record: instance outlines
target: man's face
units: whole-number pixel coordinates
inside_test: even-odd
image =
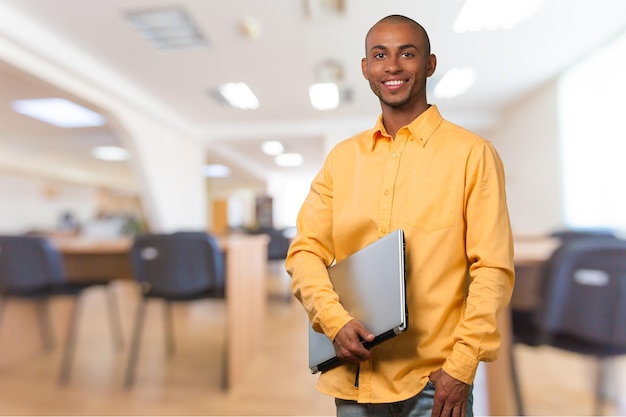
[[[426,78],[432,75],[435,69],[436,61],[434,55],[429,54],[427,41],[423,33],[419,29],[408,23],[379,23],[370,32],[366,41],[366,56],[362,61],[362,69],[364,77],[369,81],[371,89],[380,100],[382,104],[395,109],[411,108],[421,102],[426,103]]]

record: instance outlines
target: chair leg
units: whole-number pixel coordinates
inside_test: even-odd
[[[131,342],[128,362],[126,372],[124,387],[130,387],[134,382],[135,372],[140,344],[140,341],[143,324],[145,313],[146,299],[142,297],[139,301],[137,308],[135,322]]]
[[[510,366],[512,382],[516,404],[518,416],[525,416],[525,412],[524,408],[523,397],[521,391],[519,376],[517,369],[517,366],[514,355],[514,343],[511,341],[509,344],[509,354]]]
[[[221,386],[223,390],[228,390],[230,382],[228,376],[228,372],[229,368],[228,363],[229,358],[228,353],[228,333],[226,330],[224,337],[224,341],[222,345],[222,355],[221,378]]]
[[[597,368],[596,373],[596,386],[594,402],[594,408],[593,415],[598,416],[603,415],[603,408],[606,398],[607,378],[609,362],[609,358],[601,358],[601,357],[597,359],[596,364]]]
[[[174,330],[173,317],[172,310],[172,306],[170,302],[164,299],[164,310],[163,308],[164,316],[164,326],[166,341],[166,355],[170,356],[174,355],[175,351]]]
[[[110,284],[107,288],[107,304],[109,312],[109,319],[114,346],[115,350],[121,351],[124,345],[122,328],[117,299],[114,288]]]
[[[63,356],[59,378],[59,383],[64,384],[68,382],[71,369],[71,365],[74,354],[77,336],[78,326],[78,320],[82,302],[81,301],[82,297],[78,296],[75,299],[71,310],[70,321],[64,347]]]
[[[6,302],[3,298],[3,297],[0,296],[0,324],[2,321],[2,316],[4,308],[4,306]]]
[[[49,300],[46,298],[36,301],[36,307],[42,341],[42,346],[45,351],[50,351],[54,346],[54,342],[52,334],[49,316]]]

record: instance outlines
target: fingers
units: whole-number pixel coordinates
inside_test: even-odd
[[[362,344],[363,340],[368,341],[374,341],[374,335],[370,332],[359,322],[353,319],[349,322],[339,331],[334,340],[333,344],[337,355],[341,360],[352,363],[359,363],[369,359],[371,357],[371,353]]]
[[[436,395],[436,389],[435,391],[435,395],[434,400],[431,417],[439,417],[444,416],[443,412],[443,408],[444,402],[441,398]]]
[[[439,369],[430,374],[429,378],[435,384],[435,390],[432,417],[464,417],[467,407],[467,403],[471,386],[454,378],[441,369]]]

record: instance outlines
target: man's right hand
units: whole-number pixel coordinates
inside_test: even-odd
[[[369,359],[371,355],[370,351],[365,348],[362,343],[363,341],[372,342],[376,336],[369,331],[358,321],[353,319],[338,331],[333,343],[337,357],[343,361],[356,364],[360,363]]]

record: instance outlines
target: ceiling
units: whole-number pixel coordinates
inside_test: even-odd
[[[456,34],[450,29],[462,5],[462,0],[447,0],[444,8],[440,0],[346,0],[343,15],[312,18],[305,0],[0,0],[0,23],[0,37],[27,48],[78,76],[103,88],[206,143],[207,161],[230,164],[235,177],[223,182],[230,184],[259,183],[270,174],[309,175],[320,167],[325,151],[325,140],[331,142],[372,126],[380,109],[360,71],[360,60],[364,52],[364,34],[378,20],[388,14],[402,13],[424,24],[431,38],[433,52],[438,56],[438,68],[430,83],[430,89],[448,68],[470,66],[478,72],[477,82],[464,96],[436,101],[445,117],[480,133],[497,126],[502,110],[586,55],[626,30],[626,0],[548,0],[533,18],[510,30]],[[82,97],[74,97],[0,60],[0,142],[34,153],[72,153],[77,158],[89,158],[89,148],[95,144],[118,143],[118,135],[112,126],[90,129],[59,129],[11,112],[11,100],[55,95],[68,97],[89,106]],[[191,16],[209,42],[207,47],[164,52],[154,48],[129,25],[124,17],[130,12],[179,5]],[[308,100],[308,86],[315,81],[319,63],[331,59],[343,66],[342,88],[350,91],[351,100],[332,111],[314,111]],[[257,110],[237,110],[216,102],[209,93],[222,83],[244,80],[255,92],[261,103]],[[279,168],[260,149],[260,143],[268,138],[283,141],[287,152],[300,152],[306,161],[302,168]],[[242,20],[252,17],[259,24],[260,36],[250,39],[241,29]]]

